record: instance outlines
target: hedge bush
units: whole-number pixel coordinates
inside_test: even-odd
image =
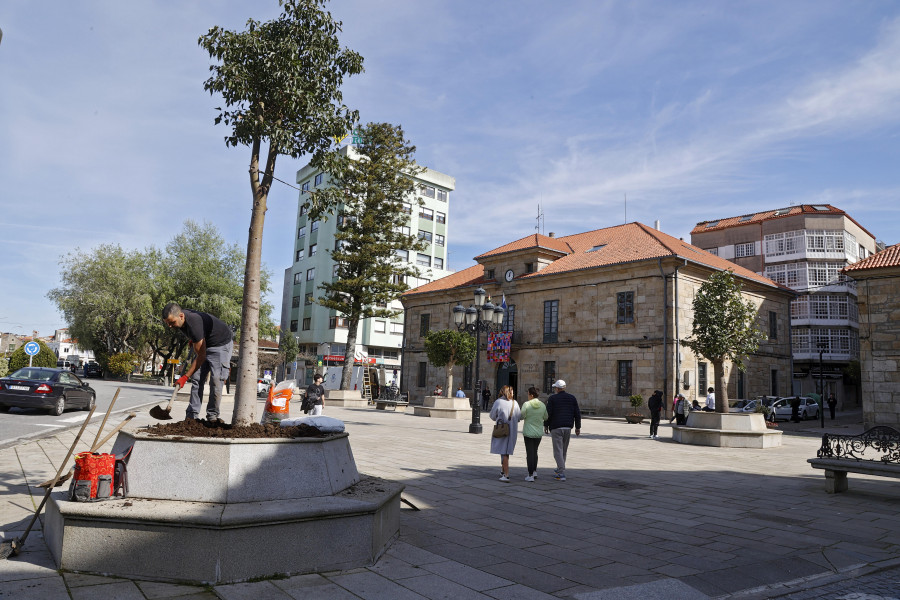
[[[39,353],[33,357],[32,366],[41,367],[56,367],[57,363],[57,355],[43,341],[36,341],[39,345],[40,349]],[[29,356],[24,352],[24,345],[15,350],[10,357],[8,367],[10,373],[29,365]]]

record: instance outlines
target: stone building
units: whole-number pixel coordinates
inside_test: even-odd
[[[769,278],[794,290],[797,294],[791,305],[791,334],[793,362],[791,394],[819,393],[823,384],[825,396],[833,393],[842,407],[846,397],[855,397],[856,389],[843,384],[845,366],[859,356],[859,325],[855,283],[841,274],[841,269],[877,252],[876,240],[869,232],[844,211],[829,204],[801,205],[699,222],[691,232],[691,243],[732,262]]]
[[[788,394],[790,383],[789,303],[794,294],[771,280],[645,225],[634,223],[563,237],[531,235],[478,255],[473,266],[405,293],[402,299],[406,316],[402,389],[410,393],[411,402],[421,401],[437,382],[443,382],[443,369],[428,364],[423,339],[427,330],[453,328],[453,306],[472,304],[474,289],[482,287],[497,305],[505,299],[508,308],[502,329],[513,334],[509,363],[489,363],[482,353],[480,375],[494,394],[500,385],[512,384],[521,400],[531,385],[548,393],[554,380],[563,378],[584,409],[599,414],[623,414],[631,409],[627,397],[638,392],[646,398],[657,388],[669,399],[677,390],[690,399],[705,397],[705,389],[714,382],[711,364],[680,344],[691,333],[693,319],[692,301],[698,289],[715,270],[733,270],[743,287],[743,295],[759,308],[759,328],[769,334],[755,355],[749,357],[747,372],[727,368],[728,395],[732,398]],[[471,367],[457,367],[454,376],[471,395],[473,386]]]
[[[900,243],[843,269],[844,273],[856,280],[859,309],[861,380],[864,427],[869,428],[879,424],[900,429],[900,350],[900,272]]]

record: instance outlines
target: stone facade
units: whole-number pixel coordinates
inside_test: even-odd
[[[409,292],[402,298],[407,314],[405,337],[403,388],[413,397],[426,395],[436,382],[444,382],[444,369],[427,364],[420,316],[427,313],[431,329],[453,328],[453,306],[472,304],[473,292],[480,285],[497,305],[503,297],[514,314],[506,327],[513,332],[510,368],[486,361],[485,334],[481,334],[480,377],[490,385],[494,398],[499,385],[512,384],[520,400],[527,398],[526,390],[533,385],[546,394],[555,379],[564,379],[584,410],[597,414],[622,415],[631,410],[627,396],[634,393],[648,398],[656,388],[664,391],[671,411],[671,397],[677,392],[702,401],[707,393],[698,386],[703,364],[707,364],[706,385],[713,385],[712,365],[679,343],[691,334],[694,295],[714,269],[676,254],[664,258],[634,261],[514,279],[477,277],[443,289]],[[764,342],[750,360],[742,377],[736,369],[726,369],[729,398],[790,393],[789,291],[764,281],[741,278],[745,297],[759,307],[760,329],[769,332],[769,314],[777,315],[778,336]],[[503,273],[509,264],[539,263],[537,254],[547,254],[546,249],[525,249],[517,252],[481,257],[472,274]],[[548,303],[556,302],[558,320],[555,341],[545,330]],[[633,299],[633,315],[623,317],[618,309],[624,293]],[[456,366],[453,379],[471,389],[471,382],[466,382],[463,366]],[[622,379],[630,365],[630,383]],[[465,272],[452,277],[465,281]]]
[[[868,260],[857,264],[860,269],[848,269],[847,273],[857,281],[860,318],[860,351],[863,418],[865,428],[881,425],[900,428],[900,343],[900,260],[882,260],[879,254]],[[899,246],[893,246],[884,252],[900,255]],[[882,265],[874,268],[866,268],[869,262]]]

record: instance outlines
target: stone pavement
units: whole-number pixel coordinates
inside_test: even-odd
[[[345,420],[359,471],[405,483],[404,497],[421,510],[402,507],[400,536],[374,567],[210,587],[161,583],[57,572],[36,524],[21,555],[0,562],[0,598],[33,599],[285,599],[493,599],[554,600],[755,598],[838,598],[875,600],[900,596],[900,485],[897,480],[849,475],[850,492],[831,496],[824,491],[824,476],[806,463],[819,446],[819,422],[780,425],[786,431],[782,448],[759,450],[683,446],[672,442],[664,420],[660,442],[647,439],[648,425],[630,425],[618,419],[588,419],[570,445],[567,483],[554,481],[550,438],[541,443],[538,480],[527,484],[522,440],[511,460],[511,483],[499,483],[499,457],[489,454],[490,435],[469,435],[467,422],[364,409],[326,408],[326,414]],[[4,540],[20,535],[44,493],[36,484],[51,477],[77,432],[77,428],[0,450],[0,521]],[[825,424],[835,431],[854,433],[854,416]],[[82,450],[94,439],[99,418],[85,432]],[[155,422],[143,409],[134,423],[138,428]],[[184,404],[176,404],[172,416],[183,416]]]

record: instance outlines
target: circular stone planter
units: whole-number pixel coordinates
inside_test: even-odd
[[[155,437],[142,433],[120,433],[112,451],[119,454],[133,444],[128,466],[129,498],[92,503],[69,502],[61,491],[54,494],[48,504],[45,538],[59,569],[176,582],[215,584],[278,575],[352,569],[373,564],[398,533],[402,485],[375,478],[359,476],[346,432],[322,438],[266,439],[215,439]]]
[[[629,414],[624,417],[628,423],[635,424],[641,424],[643,421],[643,415],[635,414]]]

